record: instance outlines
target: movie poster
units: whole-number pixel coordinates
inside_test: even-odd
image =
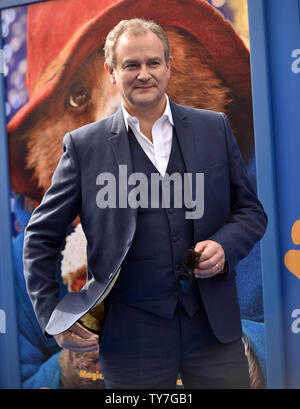
[[[120,96],[107,88],[108,78],[103,66],[103,45],[107,32],[120,20],[136,16],[155,20],[165,28],[169,36],[173,60],[171,77],[167,92],[172,101],[185,105],[225,112],[229,119],[253,183],[255,185],[255,165],[248,34],[247,0],[239,0],[54,0],[2,10],[2,26],[6,96],[5,100],[9,151],[13,233],[13,251],[15,275],[22,388],[105,388],[97,352],[78,354],[59,348],[53,338],[46,340],[36,320],[25,286],[22,262],[23,232],[34,209],[51,183],[51,178],[62,152],[62,139],[65,133],[90,122],[99,120],[114,113],[120,105]],[[241,262],[238,268],[237,282],[242,316],[245,349],[250,365],[252,388],[260,388],[265,386],[264,323],[259,248],[258,244],[246,259]],[[61,296],[69,291],[79,291],[85,282],[86,270],[85,238],[78,217],[69,230],[62,251],[57,276],[61,286]],[[93,310],[86,318],[88,327],[96,331],[101,310]],[[178,389],[182,384],[178,378]]]

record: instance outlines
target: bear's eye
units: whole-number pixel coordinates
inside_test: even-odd
[[[81,84],[80,83],[76,83],[74,84],[73,84],[68,95],[67,101],[69,106],[73,108],[79,108],[86,104],[91,98],[89,93],[85,87]]]

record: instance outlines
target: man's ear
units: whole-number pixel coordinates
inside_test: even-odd
[[[114,84],[116,84],[116,82],[114,68],[110,67],[105,61],[104,65],[105,69],[109,75],[111,83]]]

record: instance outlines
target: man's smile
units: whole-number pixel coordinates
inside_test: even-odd
[[[155,87],[155,86],[154,84],[151,84],[147,85],[138,85],[133,88],[137,89],[149,89]]]

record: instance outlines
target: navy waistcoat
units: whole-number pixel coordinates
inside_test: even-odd
[[[133,170],[144,174],[148,181],[148,206],[138,208],[136,232],[130,249],[122,265],[120,274],[106,301],[113,301],[122,302],[167,318],[172,318],[179,299],[191,317],[200,307],[201,303],[199,289],[194,281],[187,292],[183,291],[178,284],[178,276],[184,269],[182,262],[184,251],[193,246],[193,220],[185,218],[186,207],[184,207],[183,189],[183,175],[186,170],[175,130],[173,132],[172,144],[169,162],[166,171],[169,176],[176,172],[180,174],[182,182],[182,187],[179,192],[182,196],[183,205],[179,208],[174,208],[174,184],[170,182],[170,206],[166,207],[166,202],[162,202],[162,184],[159,182],[159,206],[155,208],[151,207],[150,195],[151,191],[151,173],[159,173],[145,153],[130,129],[128,133],[133,163]],[[152,194],[158,191],[153,189]]]

